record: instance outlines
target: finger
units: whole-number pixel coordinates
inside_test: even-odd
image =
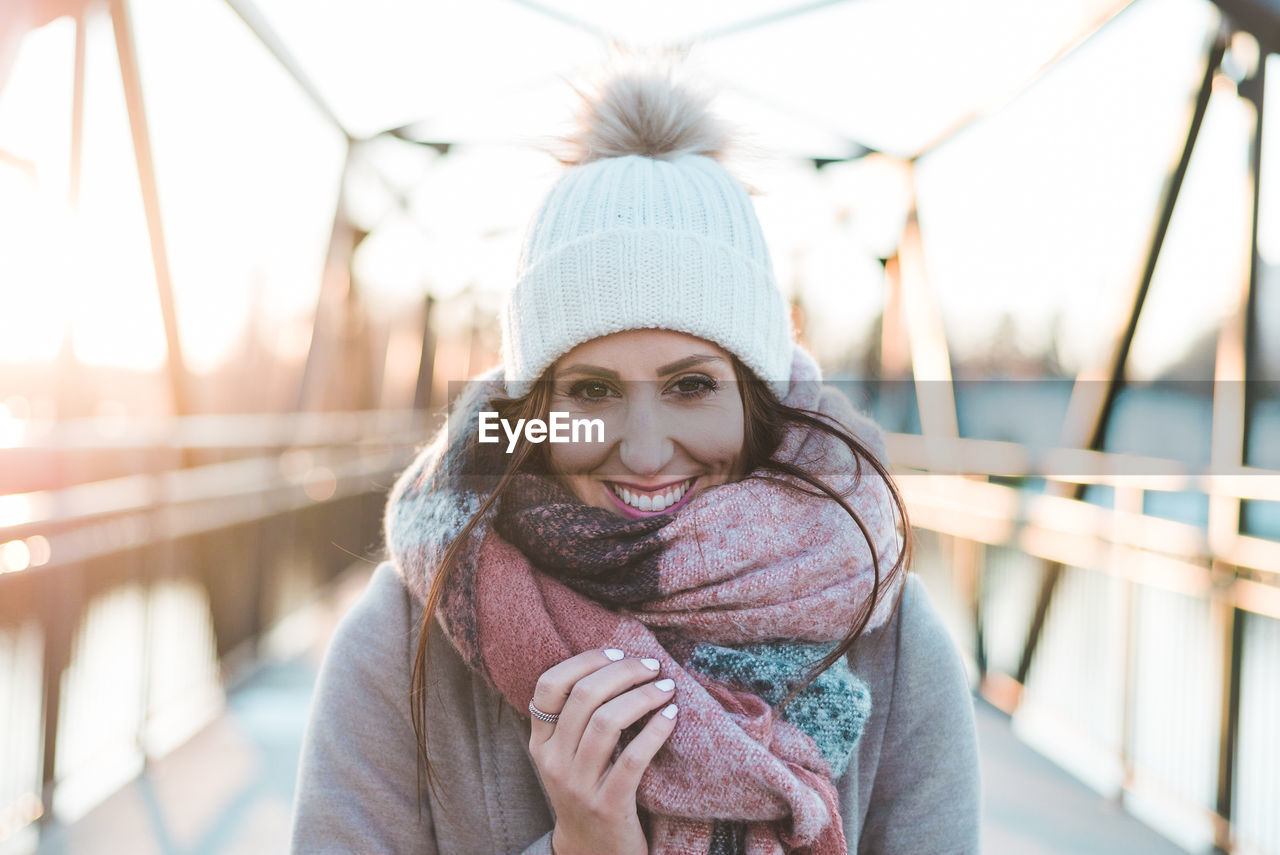
[[[626,658],[591,673],[578,680],[570,689],[567,700],[562,707],[552,740],[572,757],[577,753],[588,721],[600,706],[640,683],[648,682],[657,676],[659,664],[656,659]]]
[[[674,696],[674,681],[668,677],[630,690],[601,705],[589,719],[577,753],[573,759],[573,775],[583,784],[596,788],[603,777],[624,729],[634,724],[647,714],[670,703]]]
[[[669,703],[654,714],[642,729],[621,753],[610,769],[606,773],[600,787],[600,794],[607,801],[618,803],[629,802],[635,800],[641,778],[657,753],[666,742],[675,728],[678,706],[674,703]]]
[[[623,659],[625,654],[620,650],[610,648],[588,650],[567,659],[546,670],[538,679],[532,701],[538,709],[549,714],[560,713],[573,686],[581,679],[591,673],[612,663]],[[556,725],[532,717],[531,745],[546,741],[554,732]]]

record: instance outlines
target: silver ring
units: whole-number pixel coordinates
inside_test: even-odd
[[[549,714],[538,709],[531,700],[528,707],[530,714],[534,717],[542,721],[553,724],[557,722],[559,718],[559,714]]]

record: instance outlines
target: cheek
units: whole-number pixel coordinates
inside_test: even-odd
[[[722,404],[699,413],[686,416],[684,426],[679,432],[678,439],[685,449],[695,458],[720,470],[736,470],[741,460],[745,438],[745,422],[740,399],[736,396]]]
[[[608,443],[580,443],[547,443],[547,458],[552,472],[563,475],[571,475],[589,472],[603,464],[609,453]]]

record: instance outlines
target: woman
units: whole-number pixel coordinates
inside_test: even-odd
[[[517,281],[502,317],[503,366],[467,386],[443,431],[399,480],[388,503],[386,533],[390,556],[334,637],[319,680],[299,773],[294,852],[465,853],[956,853],[977,851],[978,783],[972,705],[958,658],[917,580],[905,575],[910,543],[904,508],[885,467],[878,430],[822,381],[814,360],[792,342],[789,318],[748,193],[719,163],[727,139],[699,97],[659,70],[618,72],[588,97],[568,169],[544,201],[527,232]],[[573,442],[539,441],[556,418],[589,428]]]

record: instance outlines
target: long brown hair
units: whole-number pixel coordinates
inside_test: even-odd
[[[814,496],[825,496],[834,501],[853,519],[871,550],[874,574],[871,596],[841,643],[809,668],[803,680],[792,689],[780,706],[784,707],[823,672],[850,651],[864,631],[885,591],[892,590],[891,581],[909,568],[914,546],[905,504],[887,469],[870,449],[844,427],[819,412],[789,406],[779,401],[765,384],[733,356],[733,367],[743,403],[745,428],[741,470],[749,473],[746,477],[772,481]],[[412,723],[418,750],[432,792],[440,794],[428,754],[426,712],[430,658],[429,630],[460,553],[475,529],[505,492],[516,473],[524,471],[547,472],[545,454],[541,444],[529,443],[522,434],[500,479],[443,554],[436,569],[423,610],[411,677],[410,698]],[[858,470],[853,487],[841,494],[822,479],[795,465],[773,458],[788,427],[798,425],[827,434],[842,442],[854,456]],[[887,486],[901,526],[903,542],[893,566],[883,573],[873,537],[865,523],[847,500],[866,474],[865,463]],[[503,420],[546,418],[551,404],[553,364],[522,398],[493,398],[489,405]],[[799,480],[808,487],[799,486],[789,479]],[[466,441],[476,443],[475,435]]]

